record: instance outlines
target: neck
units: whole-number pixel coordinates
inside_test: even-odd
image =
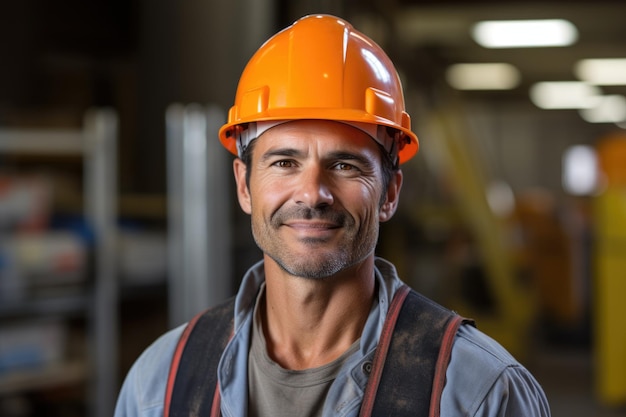
[[[264,303],[261,307],[261,318],[269,355],[276,362],[286,369],[299,370],[321,366],[341,356],[360,336],[370,311],[374,295],[375,285],[373,255],[361,263],[334,276],[323,279],[307,279],[289,275],[270,259],[265,261],[266,287]]]

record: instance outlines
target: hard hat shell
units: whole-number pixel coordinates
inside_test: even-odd
[[[310,15],[302,18],[266,41],[252,57],[245,68],[239,81],[234,104],[229,110],[227,123],[219,129],[220,142],[232,153],[237,155],[237,139],[241,131],[251,122],[279,120],[320,119],[371,124],[393,128],[398,131],[399,163],[405,162],[416,154],[419,147],[416,134],[411,131],[410,118],[406,111],[401,83],[395,67],[381,47],[340,18],[328,15]]]

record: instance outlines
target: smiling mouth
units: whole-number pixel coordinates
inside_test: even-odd
[[[309,221],[291,221],[285,223],[286,226],[294,228],[311,229],[335,229],[341,226],[336,223],[329,222]]]
[[[290,222],[283,224],[287,227],[297,232],[308,234],[323,234],[332,232],[340,228],[341,226],[335,223],[321,222],[317,222],[303,221],[301,222],[297,221],[295,222]]]
[[[335,222],[313,220],[315,221],[307,220],[294,220],[284,223],[283,225],[293,232],[297,238],[300,238],[305,240],[314,239],[314,241],[325,240],[330,238],[335,235],[337,231],[341,229],[342,225]]]
[[[283,226],[287,227],[293,230],[301,230],[302,232],[321,233],[343,228],[346,224],[347,217],[345,213],[337,211],[297,207],[292,207],[279,210],[272,217],[271,222],[275,228]]]

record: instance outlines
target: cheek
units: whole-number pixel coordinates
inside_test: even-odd
[[[343,190],[340,195],[345,207],[349,209],[356,220],[365,223],[370,223],[377,222],[379,217],[381,196],[376,187],[370,186],[363,186],[352,190]]]
[[[258,181],[251,181],[250,185],[251,207],[252,212],[258,211],[262,212],[266,211],[273,212],[277,210],[288,198],[288,188],[279,182],[263,180]]]

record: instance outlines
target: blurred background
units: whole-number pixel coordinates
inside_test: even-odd
[[[406,166],[402,202],[398,214],[382,228],[378,253],[394,262],[404,280],[433,299],[477,320],[479,327],[504,345],[533,372],[548,394],[554,416],[626,416],[626,63],[626,2],[602,1],[248,0],[174,2],[131,0],[62,1],[24,0],[0,5],[0,415],[4,417],[45,416],[110,416],[124,375],[140,353],[160,334],[234,293],[245,270],[261,257],[251,239],[248,220],[234,201],[230,154],[219,146],[216,133],[232,103],[238,78],[247,60],[266,38],[307,13],[328,13],[341,16],[379,43],[395,62],[403,80],[408,110],[421,143],[420,154]],[[539,20],[522,29],[522,39],[515,37],[517,25]],[[514,27],[487,26],[495,21],[512,21]]]

